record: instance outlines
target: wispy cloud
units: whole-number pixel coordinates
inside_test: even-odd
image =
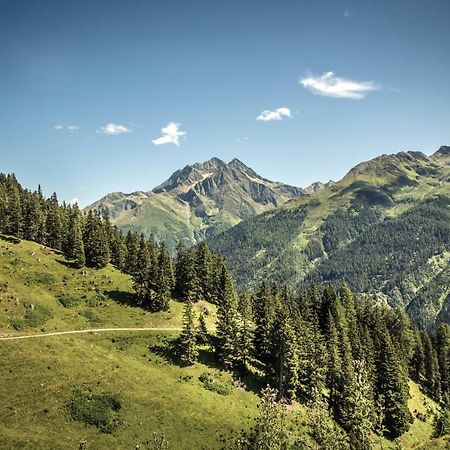
[[[283,117],[291,117],[291,112],[289,108],[285,107],[280,107],[273,111],[269,110],[265,110],[261,112],[261,113],[256,119],[256,120],[263,121],[272,121],[276,120],[278,121],[282,120]]]
[[[73,198],[73,199],[69,201],[69,205],[73,205],[72,206],[76,204],[79,204],[79,199],[77,198]]]
[[[347,10],[345,10],[343,14],[344,17],[349,18],[351,17],[351,15],[349,11]]]
[[[125,126],[120,124],[108,123],[108,124],[104,126],[97,130],[97,133],[99,133],[107,135],[117,135],[129,133],[133,130]]]
[[[180,124],[173,122],[169,122],[166,127],[161,129],[162,136],[156,139],[152,140],[153,144],[158,146],[159,145],[172,143],[179,147],[180,143],[180,138],[187,135],[187,132],[183,131],[180,131]]]
[[[239,137],[234,140],[234,143],[239,144],[241,144],[246,142],[250,139],[246,136],[242,136],[244,137]]]
[[[64,130],[68,131],[71,133],[73,133],[79,129],[79,126],[75,125],[67,125],[57,124],[53,126],[54,129],[59,131]]]
[[[300,80],[300,84],[305,88],[309,90],[314,94],[319,95],[338,98],[363,99],[368,92],[376,90],[380,88],[372,81],[356,81],[337,77],[332,71],[324,73],[322,76],[311,76]]]

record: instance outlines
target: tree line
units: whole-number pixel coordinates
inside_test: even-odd
[[[330,284],[321,289],[313,285],[294,293],[285,288],[265,283],[252,295],[244,292],[239,295],[234,288],[233,281],[225,266],[222,266],[217,299],[217,325],[215,333],[208,338],[217,358],[225,369],[235,372],[238,376],[250,371],[261,373],[262,382],[276,391],[279,399],[285,402],[299,401],[308,405],[323,429],[315,428],[316,440],[333,448],[370,449],[373,433],[395,439],[407,431],[414,420],[408,407],[409,377],[418,382],[426,393],[446,408],[450,399],[450,326],[443,324],[431,334],[416,327],[402,308],[394,309],[356,300],[346,284],[335,290]],[[180,338],[183,360],[189,364],[194,363],[198,354],[196,336],[202,326],[195,327],[191,299],[185,305],[184,328]]]
[[[182,244],[178,245],[176,262],[170,255],[165,242],[156,243],[153,239],[131,231],[124,235],[117,227],[112,225],[108,216],[102,215],[95,211],[82,213],[77,205],[60,204],[55,192],[49,199],[44,197],[40,187],[35,191],[24,189],[13,175],[0,174],[0,233],[37,242],[62,252],[75,268],[89,267],[102,268],[111,263],[120,270],[132,276],[135,292],[133,301],[153,311],[167,310],[172,297],[182,300],[202,298],[214,304],[218,294],[216,290],[223,258],[215,252],[211,252],[204,243],[197,248],[186,249]]]

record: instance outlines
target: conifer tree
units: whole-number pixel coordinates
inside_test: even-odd
[[[442,323],[439,326],[434,335],[433,342],[436,352],[439,370],[440,386],[440,392],[443,404],[450,403],[450,325]]]
[[[255,329],[255,349],[256,355],[261,362],[267,362],[270,357],[272,349],[272,344],[271,340],[272,336],[272,326],[274,321],[275,315],[274,301],[272,293],[267,284],[263,282],[255,297],[254,305]]]
[[[197,330],[197,340],[198,344],[203,345],[208,344],[209,342],[209,335],[205,320],[204,314],[202,312],[199,316],[199,318]]]
[[[426,386],[429,393],[432,397],[438,401],[440,401],[441,392],[440,389],[440,378],[439,365],[435,348],[434,348],[430,337],[427,332],[422,332],[422,339],[424,350],[424,372],[426,380]]]
[[[101,268],[106,266],[109,261],[110,254],[107,239],[100,216],[96,213],[89,211],[85,223],[83,237],[84,248],[85,250],[86,264],[95,268]]]
[[[111,263],[116,266],[120,270],[125,270],[125,261],[127,249],[125,243],[125,241],[121,232],[115,225],[113,228],[111,240],[110,244],[111,254]]]
[[[320,450],[349,450],[348,438],[345,432],[333,419],[329,411],[328,405],[321,394],[319,390],[315,389],[312,395],[312,399],[309,404],[308,413],[308,422],[310,426],[310,433],[312,437],[318,445]]]
[[[390,336],[386,330],[381,330],[378,352],[378,376],[377,397],[382,396],[384,399],[384,419],[383,423],[387,435],[392,438],[397,438],[409,429],[411,415],[409,411],[407,403],[409,396],[409,388],[406,375]]]
[[[239,338],[238,333],[238,326],[236,318],[236,308],[237,298],[231,277],[224,264],[223,266],[218,299],[217,316],[216,341],[216,352],[219,358],[224,365],[226,369],[233,369],[237,362],[237,343]]]
[[[141,239],[138,234],[128,231],[125,239],[126,253],[125,257],[124,268],[125,272],[131,275],[135,275],[140,269],[139,253],[140,249],[140,245]]]
[[[66,244],[66,257],[74,261],[75,268],[82,268],[85,264],[86,261],[85,256],[83,240],[83,226],[82,217],[77,205],[75,205],[70,211],[68,230]]]
[[[280,398],[286,397],[293,401],[297,398],[297,392],[299,385],[299,362],[297,340],[296,334],[290,318],[280,314],[276,320],[273,329],[274,329],[275,369],[275,380]]]
[[[237,324],[239,337],[237,350],[238,354],[237,358],[243,369],[246,368],[254,352],[254,327],[252,309],[252,302],[250,294],[247,292],[243,292],[239,298],[237,312]]]
[[[198,356],[197,341],[197,335],[194,323],[194,319],[193,304],[191,300],[187,300],[184,305],[183,322],[183,329],[180,338],[181,359],[185,364],[190,365],[194,364],[196,361]]]
[[[261,399],[259,407],[260,412],[255,425],[249,434],[239,444],[239,448],[249,450],[284,450],[289,448],[289,436],[286,421],[285,409],[282,404],[277,401],[278,394],[276,390],[269,387],[267,387],[261,391]]]
[[[371,438],[374,427],[375,414],[372,389],[369,381],[368,374],[363,361],[355,361],[355,369],[352,373],[352,379],[348,381],[347,388],[345,392],[346,400],[345,422],[342,427],[347,431],[350,442],[350,446],[352,450],[372,450],[372,444]]]
[[[59,207],[56,193],[54,193],[48,201],[47,204],[46,229],[46,243],[49,247],[60,250],[62,246],[63,236],[63,231],[60,208]]]
[[[171,259],[166,246],[162,242],[159,252],[156,270],[157,275],[156,280],[156,291],[157,289],[156,297],[153,302],[154,307],[153,310],[158,311],[167,311],[169,308],[169,303],[173,287],[173,273]],[[192,302],[192,297],[188,299]]]
[[[129,270],[133,270],[133,276],[134,288],[138,302],[142,304],[151,310],[153,310],[153,300],[156,294],[156,287],[152,280],[150,260],[147,243],[144,235],[141,235],[136,246],[134,237],[127,235],[131,238],[127,241],[133,249],[137,246],[137,250],[132,259],[130,254],[129,264],[130,262]]]
[[[24,215],[24,237],[25,239],[41,243],[44,241],[45,229],[45,216],[42,207],[40,199],[37,193],[32,193],[34,194],[30,194],[28,200],[26,201]]]
[[[210,251],[204,240],[199,245],[195,257],[196,273],[199,283],[199,297],[209,302],[213,301],[212,272],[212,259]]]
[[[22,237],[23,227],[23,207],[19,187],[13,174],[10,178],[9,192],[8,193],[7,210],[6,231],[7,233],[17,237]]]

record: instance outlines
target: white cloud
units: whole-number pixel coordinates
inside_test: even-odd
[[[238,137],[234,142],[238,144],[241,144],[247,142],[249,139],[249,137],[245,136],[241,137]]]
[[[72,133],[73,133],[79,129],[79,126],[75,125],[67,125],[67,126],[59,124],[55,124],[53,128],[56,130],[66,130]]]
[[[73,198],[73,199],[69,201],[69,205],[73,205],[72,206],[76,204],[79,204],[79,199],[77,198]]]
[[[337,77],[332,71],[324,73],[322,76],[316,77],[312,76],[300,80],[300,84],[305,88],[310,90],[313,94],[339,98],[362,99],[366,96],[367,92],[374,91],[380,88],[372,81],[367,81],[361,82]]]
[[[166,127],[161,129],[162,136],[156,139],[152,140],[153,144],[158,146],[164,144],[172,143],[179,146],[180,142],[180,137],[187,135],[187,132],[179,130],[180,126],[180,123],[169,122]]]
[[[97,133],[100,133],[108,135],[118,135],[122,134],[129,133],[133,130],[123,125],[111,123],[106,124],[108,125],[101,127],[98,131],[97,129]]]
[[[343,17],[350,18],[351,15],[349,11],[347,10],[345,10],[343,14],[345,16]]]
[[[284,107],[280,107],[273,111],[269,110],[265,110],[261,112],[261,113],[256,119],[256,120],[263,121],[271,121],[276,120],[280,121],[284,117],[291,117],[291,112],[289,108]]]

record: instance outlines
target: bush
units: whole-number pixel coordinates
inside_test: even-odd
[[[28,327],[36,327],[44,325],[46,321],[50,319],[53,315],[49,309],[44,306],[37,304],[30,304],[24,303],[26,310],[23,318],[15,317],[10,320],[10,323],[13,328],[18,331],[22,330]]]
[[[25,329],[26,324],[24,319],[16,317],[12,318],[11,317],[10,323],[13,328],[18,331],[21,331],[24,327]]]
[[[62,294],[58,299],[59,303],[66,308],[71,308],[79,304],[80,303],[80,299],[69,294]]]
[[[206,389],[217,393],[221,395],[230,395],[233,389],[232,385],[228,382],[223,383],[216,379],[212,374],[208,373],[202,373],[199,378],[200,381]]]
[[[32,305],[34,304],[25,304],[26,309],[24,317],[25,323],[26,321],[26,326],[31,327],[37,327],[43,325],[46,321],[52,317],[52,312],[46,307],[38,304]]]
[[[106,296],[100,293],[97,294],[87,299],[86,302],[87,306],[92,307],[100,306],[104,303],[106,302]]]
[[[37,273],[32,273],[27,275],[26,280],[27,283],[32,284],[37,284],[50,285],[55,283],[55,279],[53,275],[47,272],[35,272]]]
[[[80,314],[87,319],[92,326],[99,325],[101,322],[101,320],[96,314],[89,310],[82,310]]]
[[[104,393],[98,394],[93,394],[88,392],[84,392],[80,389],[74,389],[70,406],[71,414],[73,419],[96,427],[104,433],[112,433],[118,427],[119,423],[118,413],[122,407],[117,395]]]

